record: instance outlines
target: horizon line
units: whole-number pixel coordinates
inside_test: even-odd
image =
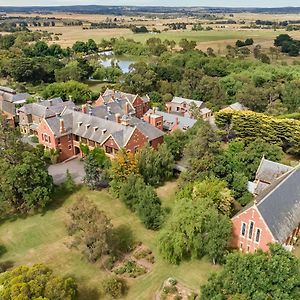
[[[18,8],[43,8],[70,7],[86,7],[90,6],[109,7],[151,7],[156,8],[154,7],[175,8],[220,8],[218,9],[224,8],[245,9],[272,9],[293,8],[300,8],[300,4],[299,6],[273,6],[275,7],[269,6],[207,6],[209,5],[201,6],[193,5],[189,6],[173,5],[175,6],[165,5],[145,5],[147,4],[141,5],[112,5],[90,4],[76,4],[72,5],[65,4],[61,5],[0,5],[0,8],[11,8],[9,7]]]

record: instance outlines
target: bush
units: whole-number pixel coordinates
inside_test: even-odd
[[[67,168],[66,174],[66,178],[63,184],[63,188],[67,193],[71,193],[75,190],[76,186],[76,185],[68,169]]]
[[[128,288],[126,282],[122,279],[119,278],[115,276],[111,276],[103,280],[101,284],[101,288],[104,295],[111,297],[113,299],[119,298],[125,294]]]
[[[168,281],[169,284],[173,286],[175,286],[177,284],[177,280],[174,278],[169,278]]]
[[[146,273],[146,269],[138,265],[137,264],[136,262],[131,260],[126,260],[123,265],[119,267],[114,270],[115,274],[121,275],[125,274],[129,276],[130,277],[135,278]]]
[[[34,135],[34,136],[31,137],[31,142],[34,143],[38,143],[39,141],[38,137]]]

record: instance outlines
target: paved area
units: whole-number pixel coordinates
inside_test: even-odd
[[[82,161],[79,161],[81,160],[77,158],[70,161],[52,165],[48,168],[49,174],[52,175],[55,184],[59,184],[63,183],[66,177],[67,168],[68,169],[74,180],[76,184],[79,184],[83,182],[83,179],[85,175],[84,169],[84,165]]]

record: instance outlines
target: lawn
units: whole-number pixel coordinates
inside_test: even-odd
[[[55,271],[64,275],[72,275],[77,279],[80,289],[80,299],[85,299],[94,300],[99,299],[98,289],[99,283],[107,274],[96,265],[91,264],[84,261],[76,250],[70,250],[66,245],[68,238],[64,227],[65,211],[75,198],[81,195],[86,195],[100,207],[111,219],[115,226],[126,224],[131,227],[137,240],[142,242],[153,250],[156,260],[152,271],[145,275],[130,281],[130,289],[126,299],[151,299],[166,278],[170,277],[174,277],[189,287],[195,289],[199,289],[199,286],[204,283],[209,275],[215,268],[207,260],[185,262],[179,266],[171,265],[161,259],[158,254],[156,240],[157,233],[152,231],[146,230],[135,215],[128,210],[118,199],[114,199],[107,191],[95,192],[88,191],[83,186],[79,191],[72,195],[65,198],[59,207],[48,210],[45,214],[41,214],[5,222],[0,225],[0,234],[1,242],[7,247],[7,252],[1,257],[1,261],[11,261],[16,265],[44,262],[50,265]],[[173,203],[176,186],[175,180],[158,189],[158,193],[161,197],[164,206],[171,207]]]

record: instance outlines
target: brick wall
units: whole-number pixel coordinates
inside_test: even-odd
[[[268,243],[275,242],[271,233],[267,227],[264,221],[257,210],[257,209],[254,205],[243,212],[232,218],[233,228],[233,236],[232,243],[233,247],[241,249],[241,251],[245,252],[249,252],[253,253],[257,249],[261,249],[264,251],[268,251]],[[259,243],[255,241],[257,230],[258,228],[260,231],[260,236]],[[249,237],[250,222],[253,222],[252,238]],[[242,235],[242,225],[244,222],[246,225],[245,232],[245,236]]]
[[[143,147],[148,141],[146,137],[136,128],[133,133],[125,147],[126,149],[134,153],[135,152],[139,149]]]

